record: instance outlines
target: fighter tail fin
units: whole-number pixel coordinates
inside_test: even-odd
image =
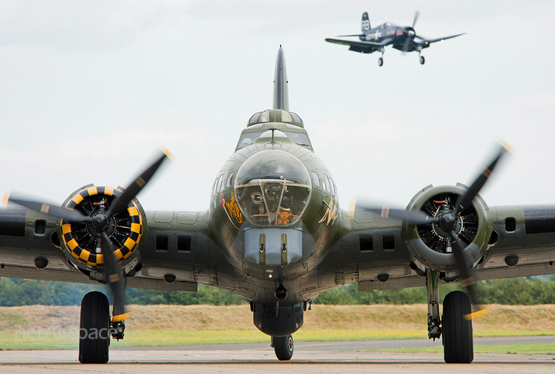
[[[371,27],[369,19],[368,12],[364,12],[362,16],[361,25],[361,30],[364,34],[365,33],[371,29]]]

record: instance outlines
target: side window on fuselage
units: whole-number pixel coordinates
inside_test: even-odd
[[[319,177],[317,173],[313,171],[312,173],[311,171],[313,181],[315,186],[318,188],[320,187],[320,181]]]
[[[221,191],[223,186],[222,181],[223,183],[223,174],[219,177],[216,190],[216,194],[219,194]]]
[[[231,172],[228,177],[227,179],[226,186],[228,188],[232,186],[233,184],[234,173],[232,172]]]

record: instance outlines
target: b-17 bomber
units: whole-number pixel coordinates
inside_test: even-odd
[[[316,154],[304,122],[297,113],[290,110],[284,52],[281,46],[276,59],[272,108],[253,113],[239,135],[235,151],[216,173],[207,210],[197,212],[148,210],[136,198],[170,155],[163,151],[125,188],[89,185],[78,188],[60,205],[26,199],[13,193],[6,197],[6,209],[0,211],[0,253],[2,257],[0,276],[82,283],[99,283],[108,285],[113,297],[112,311],[106,295],[95,291],[84,296],[81,306],[79,360],[83,363],[108,363],[110,341],[125,339],[125,322],[129,315],[125,302],[125,287],[174,291],[196,291],[198,283],[213,286],[239,294],[250,306],[254,325],[268,336],[279,360],[291,360],[294,351],[293,334],[300,329],[314,299],[322,292],[358,281],[359,290],[389,289],[426,286],[428,307],[427,328],[431,339],[443,338],[445,362],[468,363],[473,361],[473,319],[486,312],[476,295],[477,280],[548,274],[553,273],[555,233],[555,205],[489,207],[479,193],[500,161],[507,153],[507,146],[500,146],[478,175],[466,185],[426,186],[415,194],[404,209],[375,206],[360,201],[347,210],[339,206],[337,186],[331,172]],[[455,291],[439,300],[439,284],[461,282],[467,292]],[[412,37],[406,47],[414,49]]]

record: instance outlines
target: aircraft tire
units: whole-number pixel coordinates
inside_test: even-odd
[[[280,361],[287,361],[291,359],[293,355],[294,349],[293,339],[291,335],[281,337],[273,337],[273,343],[276,356]]]
[[[109,359],[110,330],[109,300],[102,292],[90,292],[84,296],[81,305],[80,325],[79,336],[79,361],[82,363],[107,363]]]
[[[380,57],[378,60],[378,65],[381,67],[383,64],[383,58]]]
[[[421,65],[424,65],[425,64],[425,60],[424,56],[420,56],[419,60]]]
[[[466,293],[459,291],[453,291],[445,297],[443,305],[443,333],[444,359],[446,363],[471,363],[473,360],[473,338],[472,321],[464,319],[464,315],[471,313],[471,305],[469,297]]]

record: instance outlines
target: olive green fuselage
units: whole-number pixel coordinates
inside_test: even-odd
[[[209,210],[210,224],[214,240],[222,249],[230,264],[237,270],[257,284],[258,292],[254,299],[265,303],[277,301],[274,292],[281,281],[289,293],[287,297],[281,304],[296,304],[307,300],[297,288],[299,284],[298,280],[317,267],[333,243],[337,241],[337,235],[341,213],[337,201],[337,192],[329,171],[310,146],[295,144],[288,138],[276,137],[259,138],[254,143],[238,149],[228,160],[217,174],[214,186]],[[306,207],[296,222],[289,221],[289,217],[269,224],[258,225],[250,220],[245,209],[241,209],[234,177],[238,175],[243,164],[251,157],[255,157],[261,152],[286,152],[300,161],[310,176],[310,191]],[[258,230],[256,237],[260,236],[258,232],[263,233],[269,240],[273,231],[296,233],[301,232],[301,248],[297,248],[299,255],[292,261],[269,264],[264,262],[264,253],[249,257],[246,249],[248,230]],[[256,135],[269,129],[277,131],[291,131],[291,125],[277,122],[270,122],[259,128]],[[273,243],[264,243],[268,252]],[[263,290],[268,290],[267,295],[259,292]],[[298,131],[305,133],[304,129],[299,127]],[[276,243],[283,250],[281,242]],[[248,127],[243,133],[249,133]]]

